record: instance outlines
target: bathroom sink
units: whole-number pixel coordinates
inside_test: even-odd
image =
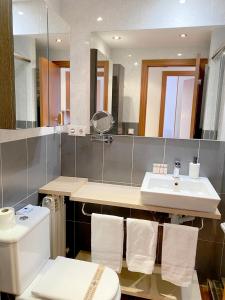
[[[141,200],[143,204],[147,205],[151,205],[167,207],[174,208],[208,212],[215,212],[216,209],[220,201],[220,197],[219,196],[210,182],[207,177],[200,177],[197,179],[193,179],[188,176],[184,176],[182,175],[178,178],[174,178],[173,175],[167,174],[169,175],[154,174],[146,171],[142,184],[141,189]]]

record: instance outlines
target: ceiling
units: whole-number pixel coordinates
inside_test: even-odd
[[[150,48],[173,47],[173,48],[180,47],[196,47],[209,48],[210,44],[212,30],[216,27],[190,27],[188,28],[162,29],[139,30],[121,31],[101,32],[97,32],[100,38],[111,48]],[[181,38],[179,35],[183,33],[187,34],[187,38]],[[116,36],[122,37],[120,40],[115,40],[111,37]]]

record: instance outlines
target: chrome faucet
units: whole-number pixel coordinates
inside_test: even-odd
[[[176,160],[174,164],[174,168],[173,177],[175,178],[179,178],[180,174],[179,174],[181,166],[181,164],[179,160]]]

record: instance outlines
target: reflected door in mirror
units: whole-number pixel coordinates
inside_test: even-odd
[[[49,61],[44,58],[39,59],[40,71],[40,114],[41,126],[55,126],[65,124],[69,124],[70,120],[70,79],[69,62]]]
[[[107,112],[108,110],[108,94],[109,74],[109,61],[98,61],[97,64],[97,88],[96,107],[96,111],[101,111],[103,110]]]
[[[60,68],[54,63],[49,61],[45,58],[40,58],[39,63],[40,73],[40,113],[41,127],[46,126],[58,126],[58,118],[60,111]]]
[[[163,72],[162,79],[162,85],[161,104],[160,113],[159,132],[159,136],[169,138],[191,138],[191,127],[192,113],[194,92],[195,76],[195,72],[189,71],[169,71],[167,72]]]

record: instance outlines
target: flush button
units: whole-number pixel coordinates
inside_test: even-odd
[[[19,220],[24,221],[28,219],[28,216],[21,216],[19,219]]]

